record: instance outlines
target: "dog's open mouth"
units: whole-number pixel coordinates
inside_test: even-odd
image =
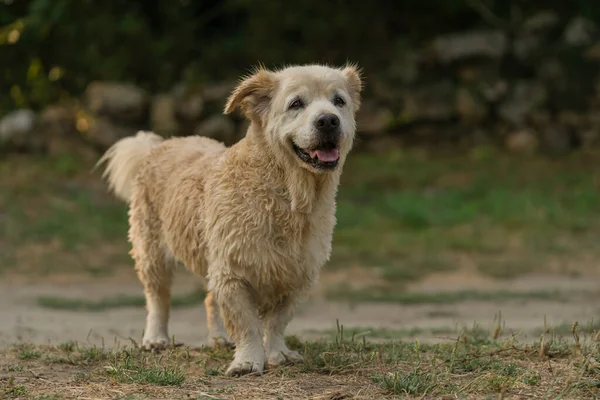
[[[304,150],[294,144],[293,145],[294,149],[298,157],[304,162],[317,169],[333,169],[338,165],[339,159],[339,150],[333,146],[329,146],[313,149],[315,150]]]

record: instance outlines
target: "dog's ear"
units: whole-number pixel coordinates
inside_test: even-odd
[[[251,75],[242,80],[229,97],[224,110],[225,115],[231,113],[239,106],[247,117],[253,121],[261,122],[268,111],[270,103],[276,88],[276,78],[274,73],[263,68],[259,68]]]
[[[350,64],[342,69],[342,74],[347,80],[354,108],[354,112],[357,112],[359,110],[361,102],[361,92],[363,88],[363,84],[361,76],[361,70],[354,64]]]

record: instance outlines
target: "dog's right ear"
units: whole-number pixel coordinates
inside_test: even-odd
[[[257,122],[262,122],[268,111],[268,109],[276,88],[276,78],[274,73],[263,68],[260,68],[248,77],[244,78],[231,94],[224,109],[224,113],[228,114],[232,112],[239,106],[247,117],[251,120]]]

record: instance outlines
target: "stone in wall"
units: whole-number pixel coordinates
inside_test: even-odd
[[[475,31],[462,32],[444,35],[434,38],[431,50],[439,62],[444,63],[449,63],[462,60],[474,58],[484,58],[496,60],[500,59],[506,54],[508,41],[505,33],[499,30],[473,30]]]
[[[21,109],[12,112],[0,119],[0,147],[7,147],[11,146],[22,147],[35,147],[38,141],[35,137],[36,133],[35,130],[37,123],[37,116],[32,110],[26,109]]]
[[[79,153],[83,145],[80,135],[76,128],[77,122],[77,116],[75,108],[58,105],[52,105],[47,107],[41,112],[39,125],[40,133],[44,138],[46,148],[50,155],[56,155],[74,153]]]
[[[131,84],[126,83],[102,81],[96,81],[88,85],[85,94],[85,104],[90,111],[95,114],[128,123],[140,123],[146,121],[149,99],[145,91]]]
[[[437,122],[448,121],[457,115],[455,104],[455,87],[453,83],[449,81],[442,81],[433,84],[418,86],[411,90],[406,90],[403,97],[403,105],[401,115],[401,121],[404,123],[427,122],[425,121]]]
[[[521,80],[515,83],[508,97],[499,107],[499,115],[505,121],[517,126],[521,126],[525,123],[527,118],[535,111],[542,107],[547,99],[547,91],[544,85],[534,81]]]
[[[564,30],[563,39],[566,44],[573,46],[582,46],[591,44],[598,31],[597,25],[589,19],[580,16],[575,18],[568,23]]]
[[[506,139],[505,144],[506,147],[510,152],[520,154],[533,154],[538,150],[539,146],[539,140],[536,134],[532,129],[528,129],[521,130],[509,133]]]
[[[525,19],[523,23],[522,30],[525,32],[534,34],[545,33],[554,28],[560,23],[560,18],[554,11],[550,10],[543,10]]]
[[[541,148],[547,153],[555,155],[564,154],[577,147],[579,147],[579,139],[574,130],[574,129],[563,124],[555,123],[547,126],[541,133]]]
[[[89,116],[85,117],[79,116],[77,124],[78,130],[82,131],[82,135],[92,144],[102,149],[106,149],[120,139],[129,136],[134,135],[137,131],[136,129],[124,125],[120,125],[115,123],[109,119],[104,117],[97,117]]]
[[[206,136],[222,142],[227,145],[231,145],[238,139],[236,136],[235,124],[228,118],[226,116],[217,114],[210,117],[199,124],[193,133],[202,136]]]
[[[177,118],[183,122],[187,123],[200,120],[204,109],[204,100],[201,88],[194,88],[183,85],[179,85],[173,90],[175,114]]]
[[[169,94],[160,94],[153,97],[150,112],[150,126],[153,131],[164,136],[169,136],[177,134],[179,130],[179,125],[176,116],[174,97]]]
[[[550,10],[543,10],[527,18],[517,30],[514,36],[512,46],[512,52],[518,61],[531,65],[539,64],[540,57],[544,57],[544,53],[548,48],[549,35],[559,26],[560,20],[559,16],[554,12]]]
[[[233,91],[236,85],[236,81],[228,81],[224,82],[219,82],[215,83],[207,84],[202,87],[202,95],[206,103],[217,103],[221,105],[221,108],[224,108],[226,101],[229,96]]]
[[[358,132],[373,135],[381,135],[386,133],[395,123],[395,118],[392,112],[384,106],[375,103],[367,100],[362,102],[361,109],[357,112],[356,120]]]
[[[489,117],[489,107],[485,100],[480,93],[473,88],[462,86],[456,91],[456,109],[460,118],[461,122],[470,125],[475,125],[483,122]]]

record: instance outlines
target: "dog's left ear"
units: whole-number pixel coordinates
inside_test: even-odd
[[[350,94],[352,98],[352,102],[354,107],[354,112],[357,112],[359,110],[361,102],[361,96],[360,96],[363,86],[361,75],[361,70],[355,65],[351,64],[346,66],[342,71],[342,75],[346,78],[350,90]]]
[[[261,123],[266,115],[272,98],[276,88],[276,79],[274,73],[263,68],[259,68],[250,76],[245,78],[234,90],[230,96],[225,107],[224,112],[226,114],[233,112],[239,105],[246,116],[246,117],[255,122]]]

